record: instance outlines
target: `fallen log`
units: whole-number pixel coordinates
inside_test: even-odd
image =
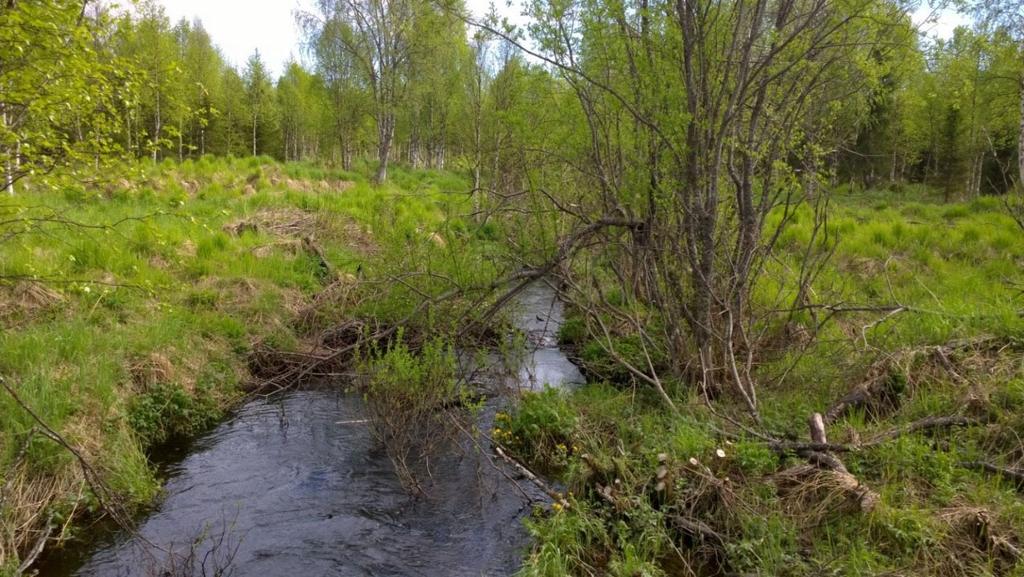
[[[825,418],[819,413],[813,413],[809,420],[809,432],[812,442],[805,445],[817,447],[813,449],[804,448],[795,452],[807,459],[809,464],[794,467],[780,474],[784,478],[811,480],[820,477],[828,479],[831,485],[844,493],[856,503],[861,511],[867,512],[873,509],[880,500],[880,495],[861,483],[857,478],[851,475],[843,462],[828,449],[833,446],[828,442],[825,425]]]

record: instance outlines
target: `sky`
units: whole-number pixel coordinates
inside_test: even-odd
[[[934,10],[926,1],[913,13],[913,21],[920,31],[928,36],[946,39],[951,37],[956,27],[970,24],[970,17],[950,9]]]
[[[257,48],[267,65],[278,75],[282,72],[284,63],[293,57],[299,60],[301,39],[294,15],[294,10],[310,7],[310,0],[160,0],[172,22],[185,18],[189,20],[200,19],[216,45],[220,48],[229,63],[241,67]]]
[[[264,61],[275,74],[281,74],[285,63],[292,59],[301,60],[300,46],[302,39],[294,15],[296,10],[309,10],[313,4],[313,0],[159,0],[173,23],[183,18],[190,20],[199,18],[229,63],[242,67],[258,47]],[[467,0],[467,6],[477,15],[484,15],[490,0]],[[504,0],[496,0],[500,13],[504,8]],[[518,10],[513,9],[509,16]]]
[[[275,74],[281,74],[285,63],[292,58],[301,59],[300,49],[301,35],[294,18],[295,11],[310,8],[313,0],[160,0],[172,21],[199,18],[230,64],[242,67],[250,55],[258,48],[264,61]],[[933,22],[926,21],[933,12],[926,3],[914,13],[914,21],[927,35],[948,38],[955,27],[968,22],[967,17],[948,10],[937,13]],[[490,0],[470,0],[466,3],[476,15],[482,15],[486,10]],[[496,2],[500,12],[510,17],[516,16],[517,9],[508,7],[500,0]]]

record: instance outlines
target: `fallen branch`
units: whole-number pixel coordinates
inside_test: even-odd
[[[990,336],[982,336],[977,338],[954,340],[941,345],[932,345],[900,350],[886,356],[874,362],[865,379],[852,388],[829,408],[824,414],[824,423],[828,425],[840,419],[853,409],[864,406],[881,405],[872,408],[886,408],[884,403],[895,406],[898,402],[894,391],[890,389],[892,368],[901,364],[908,366],[920,355],[935,355],[940,365],[958,382],[975,386],[970,380],[956,371],[949,358],[950,354],[961,351],[970,350],[978,351],[987,350],[999,352],[1009,348],[1017,349],[1021,347],[1019,340]]]
[[[42,553],[56,526],[51,519],[47,524],[41,535],[32,548],[22,561],[14,573],[15,576],[23,575],[36,561]]]
[[[59,445],[73,455],[82,469],[84,478],[89,485],[101,508],[123,528],[131,528],[131,517],[119,507],[112,493],[106,486],[101,477],[82,454],[44,421],[29,405],[25,403],[4,378],[0,376],[0,384],[20,408],[26,412],[35,422],[38,427],[38,432]]]
[[[812,442],[798,442],[776,441],[770,443],[770,447],[774,450],[781,453],[793,453],[805,456],[812,452],[854,452],[875,447],[889,441],[911,433],[941,428],[974,426],[983,423],[979,420],[955,415],[953,416],[931,416],[876,434],[866,441],[850,444],[844,444],[830,443],[822,437],[815,441],[812,433]]]
[[[529,480],[557,503],[565,508],[569,507],[568,501],[558,492],[552,489],[534,473],[522,463],[508,455],[496,441],[493,445],[495,453],[507,463],[512,466],[520,473]]]
[[[337,276],[335,270],[325,256],[321,247],[315,243],[311,236],[306,236],[302,238],[302,245],[305,251],[317,260],[320,269],[323,277],[332,279]]]
[[[827,410],[823,416],[823,420],[825,424],[830,424],[836,421],[845,415],[848,411],[866,404],[871,400],[878,395],[879,391],[885,380],[876,376],[866,382],[860,383],[849,391]]]
[[[949,427],[965,427],[980,424],[981,421],[961,416],[933,416],[920,419],[903,426],[894,428],[879,434],[860,444],[858,448],[869,448],[914,432]]]
[[[560,243],[556,256],[538,267],[524,267],[490,283],[468,287],[456,286],[438,295],[421,300],[407,316],[385,329],[376,331],[348,345],[317,357],[301,366],[289,369],[259,383],[258,389],[276,392],[283,390],[313,373],[324,363],[331,363],[370,343],[385,340],[396,334],[399,328],[421,315],[430,307],[446,301],[473,293],[491,293],[501,287],[516,283],[498,298],[482,315],[469,324],[466,331],[482,325],[531,283],[551,273],[556,267],[573,253],[580,242],[603,228],[614,227],[635,228],[643,225],[635,221],[609,217],[594,221],[570,235]]]
[[[1024,470],[1001,467],[984,461],[970,461],[961,463],[961,466],[969,469],[980,470],[985,472],[1003,477],[1014,482],[1020,488],[1024,488]]]
[[[527,502],[532,504],[535,500],[504,468],[495,463],[489,454],[481,445],[476,435],[469,431],[461,424],[457,418],[452,417],[452,422],[473,444],[477,451],[493,469],[501,474],[514,486]],[[488,439],[494,444],[493,439]],[[486,438],[486,435],[481,435]]]
[[[724,549],[726,541],[724,537],[707,524],[701,521],[684,517],[680,515],[674,515],[669,518],[675,528],[682,532],[698,539],[702,542],[707,542],[717,549]]]

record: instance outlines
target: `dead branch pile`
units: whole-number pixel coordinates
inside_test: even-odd
[[[824,414],[814,413],[809,420],[809,442],[783,441],[765,436],[771,447],[781,454],[794,454],[807,460],[773,475],[773,481],[795,509],[807,514],[812,525],[834,512],[855,510],[870,511],[876,507],[880,499],[879,495],[850,474],[839,455],[868,449],[907,435],[961,427],[973,427],[988,423],[992,416],[983,408],[980,389],[957,365],[960,357],[975,358],[979,355],[1000,353],[1017,344],[990,337],[985,337],[935,346],[916,348],[887,355],[871,365],[864,380],[856,385],[829,407]],[[930,379],[947,379],[966,388],[965,401],[960,414],[927,416],[877,433],[865,439],[856,436],[845,443],[829,442],[826,428],[854,410],[860,410],[872,420],[877,421],[898,412],[907,389]],[[961,465],[1004,477],[1014,482],[1024,483],[1024,472],[986,462],[968,462]]]
[[[939,513],[938,520],[946,526],[945,537],[937,548],[920,552],[924,562],[936,569],[936,574],[958,577],[972,577],[977,574],[978,567],[989,566],[995,575],[1009,575],[1016,564],[1024,559],[1024,553],[1021,548],[1021,538],[1012,525],[998,518],[996,514],[982,507],[961,506],[945,509]]]

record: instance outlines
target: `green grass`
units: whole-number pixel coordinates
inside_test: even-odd
[[[776,475],[802,460],[780,456],[755,437],[724,438],[718,431],[730,424],[712,416],[691,387],[671,387],[684,416],[671,415],[645,385],[633,383],[588,335],[581,317],[571,315],[559,334],[564,344],[577,352],[589,374],[610,378],[614,384],[592,384],[570,395],[529,396],[507,419],[514,436],[508,442],[518,455],[540,469],[553,471],[575,494],[571,509],[538,514],[529,524],[538,541],[523,570],[523,575],[701,575],[721,569],[743,575],[1023,575],[1024,561],[1008,551],[1022,546],[1024,499],[1010,482],[961,466],[964,461],[982,459],[1017,468],[1024,459],[1019,433],[1024,425],[1024,235],[995,198],[945,205],[938,194],[922,187],[898,192],[839,192],[834,196],[828,225],[831,239],[838,239],[835,254],[814,285],[816,302],[851,305],[902,305],[908,309],[877,323],[885,312],[847,313],[825,326],[808,350],[800,354],[787,345],[760,358],[756,369],[764,428],[784,437],[806,440],[808,415],[828,408],[888,355],[897,354],[885,377],[899,402],[881,417],[857,410],[830,426],[830,442],[849,443],[929,415],[970,414],[986,420],[986,425],[913,434],[842,457],[853,476],[880,495],[879,505],[865,514],[820,487],[789,488]],[[755,298],[764,308],[793,298],[781,288],[790,285],[802,247],[812,238],[812,212],[801,208],[779,238],[779,259],[766,272]],[[907,351],[981,336],[993,336],[1003,349],[957,351],[949,359],[969,385],[946,372],[931,356]],[[672,516],[680,513],[701,520],[726,539],[715,555],[673,524]],[[742,419],[742,406],[726,397],[715,401],[716,409]],[[629,356],[632,334],[617,334],[617,349]],[[659,463],[665,465],[667,488],[656,488]],[[552,449],[552,439],[573,448],[567,456]],[[796,315],[796,322],[813,327],[809,315]],[[978,398],[973,404],[965,402],[970,385]],[[599,489],[612,486],[611,501]]]
[[[899,401],[882,416],[856,410],[830,427],[830,441],[848,443],[925,416],[975,410],[989,422],[983,426],[910,435],[843,457],[851,473],[880,496],[875,510],[860,513],[819,486],[795,490],[777,475],[802,461],[779,455],[749,434],[727,439],[720,434],[723,424],[685,382],[665,382],[683,415],[670,414],[649,387],[637,385],[589,335],[581,317],[570,315],[559,336],[581,358],[593,383],[570,395],[550,391],[526,396],[512,413],[499,415],[492,435],[525,461],[564,484],[570,508],[533,514],[527,526],[536,539],[522,572],[530,576],[703,574],[718,569],[750,575],[1023,575],[999,543],[1022,547],[1024,504],[1016,487],[961,464],[979,458],[1019,467],[1024,409],[1024,235],[992,198],[946,205],[928,188],[838,193],[828,224],[836,253],[814,284],[816,301],[852,305],[903,305],[907,310],[879,321],[883,313],[861,312],[837,316],[803,354],[783,345],[758,358],[759,404],[765,428],[783,437],[805,439],[808,414],[825,409],[876,366]],[[507,260],[503,234],[518,234],[521,250],[543,249],[544,241],[494,223],[474,224],[465,179],[452,173],[394,168],[391,184],[373,188],[363,170],[351,173],[303,164],[278,164],[266,159],[206,159],[127,166],[113,182],[29,191],[0,205],[3,221],[57,214],[76,222],[119,225],[93,229],[38,221],[0,246],[0,371],[32,408],[94,461],[112,488],[134,505],[149,501],[158,488],[145,451],[170,439],[193,436],[216,422],[243,394],[247,356],[258,344],[284,349],[299,347],[309,332],[352,318],[389,324],[405,320],[404,342],[444,347],[462,326],[467,299],[416,309],[423,296],[492,280]],[[73,503],[81,476],[68,452],[36,436],[18,473],[52,489],[43,513],[59,519],[96,503]],[[761,308],[787,303],[800,248],[812,237],[812,214],[800,209],[779,238],[779,255],[763,276],[754,299]],[[384,378],[381,398],[407,406],[429,358],[404,348],[369,363]],[[984,335],[996,338],[1002,349],[960,351],[949,359],[978,395],[977,404],[965,404],[965,385],[915,349]],[[7,397],[0,395],[0,471],[6,471],[34,422]],[[329,282],[318,261],[300,246],[305,235],[315,239],[341,280],[359,287],[352,297],[321,300],[313,321],[295,321]],[[725,539],[721,547],[707,547],[676,522],[680,516],[700,519]],[[635,365],[647,362],[636,335],[616,332],[614,348]],[[740,418],[742,409],[724,396],[715,409]],[[637,311],[652,326],[662,322],[656,311]],[[799,313],[792,321],[810,330],[812,317]],[[34,285],[28,279],[69,281]],[[766,326],[768,334],[795,327]]]
[[[327,282],[318,260],[302,249],[302,237],[312,237],[344,283],[366,274],[383,275],[420,259],[452,264],[453,274],[480,274],[480,251],[458,251],[471,237],[461,215],[469,212],[468,185],[459,175],[395,169],[393,182],[373,188],[365,176],[303,164],[279,164],[269,159],[219,159],[204,157],[193,162],[128,165],[99,184],[83,185],[69,177],[58,190],[24,187],[24,193],[0,202],[0,220],[9,221],[0,234],[23,229],[0,246],[0,372],[30,408],[94,462],[108,484],[132,505],[146,503],[159,488],[145,451],[172,438],[189,438],[212,425],[244,394],[247,356],[258,343],[293,349],[304,335],[293,321]],[[5,394],[0,396],[0,486],[5,474],[24,474],[34,487],[50,487],[50,493],[26,511],[2,510],[4,526],[17,526],[25,513],[64,516],[71,511],[80,473],[70,454],[36,435],[17,473],[9,467],[35,422]],[[323,311],[322,325],[337,322],[349,315],[399,316],[409,311],[411,299],[400,294],[390,299],[376,299],[359,309]],[[243,221],[259,223],[236,234],[231,228]],[[4,534],[7,552],[19,536]],[[89,226],[50,221],[52,217]]]

